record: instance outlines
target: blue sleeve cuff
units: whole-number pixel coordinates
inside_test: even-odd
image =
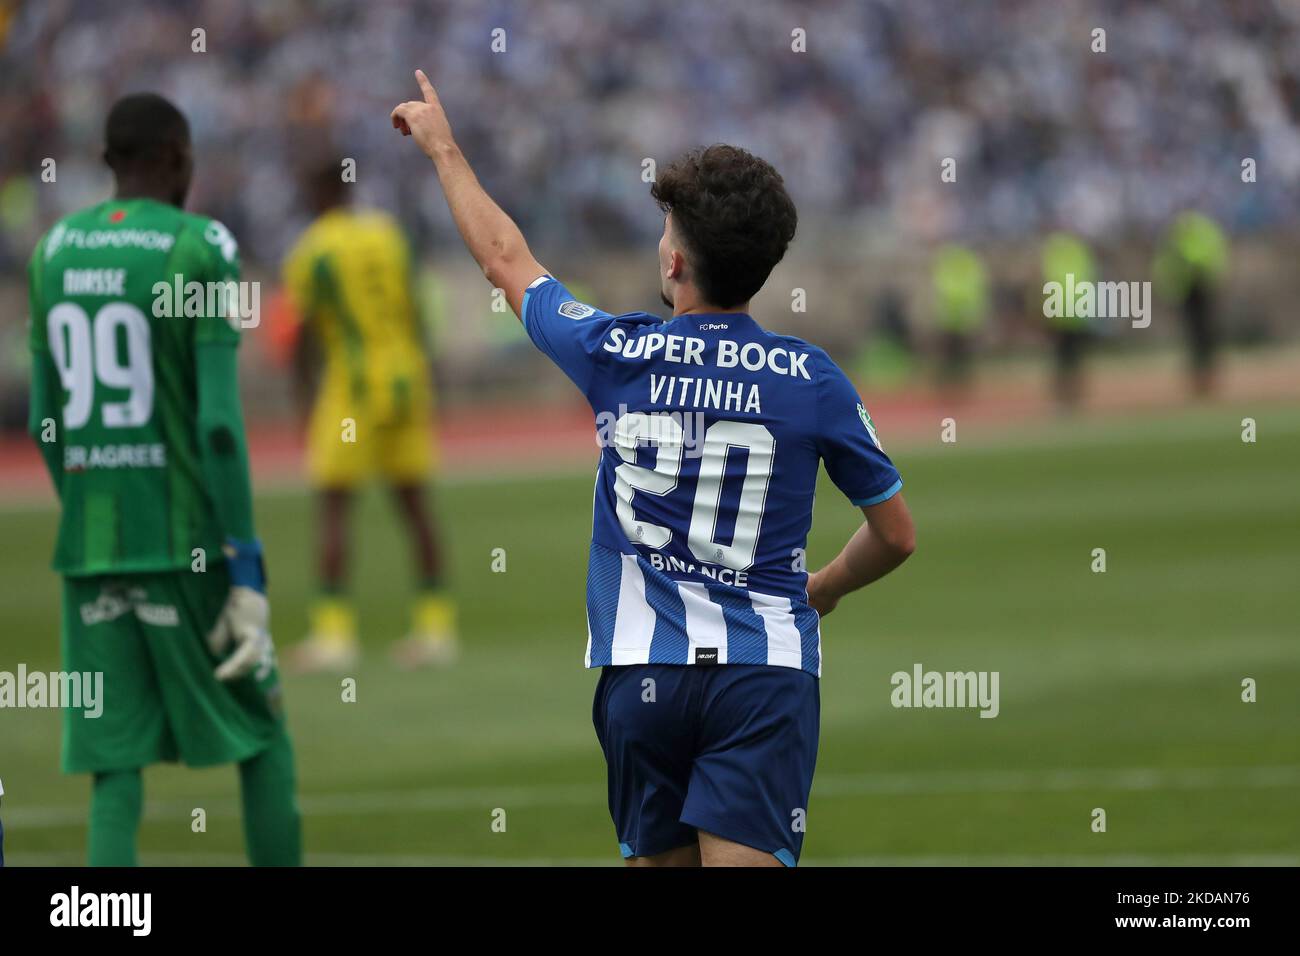
[[[519,319],[527,330],[528,324],[527,316],[529,298],[533,291],[547,281],[551,281],[554,279],[548,274],[544,274],[533,281],[530,285],[525,288],[521,304]]]
[[[525,289],[521,304],[520,314],[519,319],[526,329],[527,327],[527,310],[529,297],[532,291],[531,287]]]
[[[259,541],[242,541],[232,538],[227,538],[223,548],[231,587],[248,587],[264,593],[267,585],[261,545]]]
[[[902,488],[903,483],[900,477],[888,488],[884,491],[874,496],[864,499],[851,499],[853,505],[860,507],[865,507],[875,505],[887,500],[893,496]]]

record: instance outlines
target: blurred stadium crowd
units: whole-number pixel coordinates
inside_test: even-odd
[[[1291,224],[1300,213],[1300,5],[1282,0],[1059,3],[1029,2],[719,0],[714,2],[466,0],[462,2],[283,0],[177,0],[167,3],[47,0],[8,8],[4,21],[0,110],[6,141],[0,165],[1,268],[17,269],[45,223],[102,193],[107,181],[95,148],[108,104],[123,92],[153,87],[182,103],[195,127],[199,174],[192,205],[222,219],[241,237],[246,257],[274,263],[304,223],[294,189],[295,164],[307,150],[331,150],[356,159],[362,196],[401,212],[415,236],[450,242],[435,189],[403,189],[424,169],[415,151],[396,149],[387,134],[387,112],[398,99],[414,95],[409,68],[423,63],[439,83],[459,137],[502,202],[538,240],[607,245],[653,235],[660,225],[639,184],[643,157],[662,161],[702,141],[736,141],[770,158],[784,173],[805,217],[860,215],[903,238],[1016,236],[1065,226],[1091,236],[1163,228],[1178,210],[1197,204],[1234,232]],[[1248,155],[1258,161],[1259,181],[1251,191],[1218,188]],[[947,189],[938,180],[939,157],[956,158],[958,179],[980,187]],[[41,159],[60,156],[59,189],[41,188]],[[806,30],[807,54],[791,52],[795,28]],[[1106,53],[1092,53],[1095,27],[1106,29]],[[194,28],[204,29],[206,52],[191,51]],[[504,29],[505,53],[490,49],[495,28]]]
[[[301,187],[305,173],[346,156],[356,161],[356,201],[395,211],[423,256],[423,306],[438,345],[441,384],[460,395],[532,383],[538,362],[514,323],[487,315],[486,289],[463,253],[425,159],[395,141],[387,117],[394,103],[416,95],[411,69],[422,64],[438,85],[460,141],[490,192],[516,217],[543,260],[612,310],[650,307],[657,299],[648,252],[662,225],[647,188],[646,159],[661,163],[702,142],[732,141],[772,160],[788,181],[802,220],[788,269],[817,294],[815,309],[783,319],[782,329],[815,338],[846,359],[870,346],[856,367],[871,383],[910,379],[915,363],[891,358],[930,352],[960,380],[973,352],[1045,339],[1033,294],[1053,270],[1044,259],[1048,236],[1067,233],[1086,245],[1077,261],[1100,278],[1156,279],[1153,262],[1169,259],[1177,218],[1193,210],[1226,235],[1211,267],[1187,266],[1164,303],[1213,333],[1223,310],[1230,338],[1259,340],[1285,329],[1300,219],[1300,3],[1293,0],[1082,0],[710,0],[446,0],[45,0],[36,4],[0,0],[0,348],[0,423],[19,423],[26,384],[23,267],[37,238],[58,216],[105,198],[110,180],[99,156],[106,109],[122,93],[153,89],[177,101],[192,123],[198,170],[188,206],[224,221],[239,238],[246,277],[276,282],[283,254],[311,220]],[[266,408],[278,385],[254,384],[253,405]],[[46,158],[57,159],[57,183],[42,181]],[[943,160],[955,160],[955,182],[940,180]],[[1243,159],[1254,160],[1255,182],[1242,184]]]

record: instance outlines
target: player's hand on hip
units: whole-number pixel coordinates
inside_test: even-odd
[[[233,586],[213,628],[207,636],[208,647],[214,655],[221,656],[229,654],[214,671],[217,679],[224,682],[240,679],[255,671],[258,679],[264,677],[274,664],[274,650],[269,628],[269,604],[265,594],[247,586]]]
[[[424,101],[409,101],[399,104],[391,113],[392,126],[404,135],[412,135],[422,150],[432,158],[438,148],[452,145],[453,139],[449,123],[436,92],[423,71],[417,70],[415,74]]]
[[[814,572],[809,575],[806,585],[809,606],[819,614],[819,616],[824,617],[832,612],[838,604],[839,596],[832,593],[829,588],[825,586],[825,573],[824,568],[822,571]]]

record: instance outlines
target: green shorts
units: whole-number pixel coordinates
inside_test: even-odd
[[[213,676],[218,659],[209,652],[205,639],[227,598],[229,583],[224,564],[217,563],[201,574],[186,570],[154,573],[64,578],[62,636],[63,668],[69,672],[102,673],[102,702],[92,710],[64,708],[63,772],[74,773],[133,769],[162,761],[182,761],[190,767],[201,767],[242,761],[265,750],[281,730],[282,712],[279,678],[274,666],[259,680],[253,675],[223,684]]]

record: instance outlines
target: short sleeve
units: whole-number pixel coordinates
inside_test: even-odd
[[[210,344],[237,344],[244,321],[255,323],[260,317],[253,314],[245,320],[241,313],[243,306],[253,303],[240,290],[240,261],[237,243],[232,233],[221,223],[215,220],[199,220],[181,234],[178,244],[175,271],[189,281],[222,283],[226,290],[224,308],[196,316],[195,342]]]
[[[873,423],[855,388],[841,370],[827,359],[818,377],[818,451],[833,482],[855,505],[863,507],[881,503],[896,494],[902,487],[902,481],[895,467],[881,446]]]
[[[614,316],[578,301],[561,283],[549,276],[541,276],[526,289],[521,309],[523,325],[533,343],[557,365],[585,395],[589,391],[595,368],[601,359],[603,339],[616,320]]]

